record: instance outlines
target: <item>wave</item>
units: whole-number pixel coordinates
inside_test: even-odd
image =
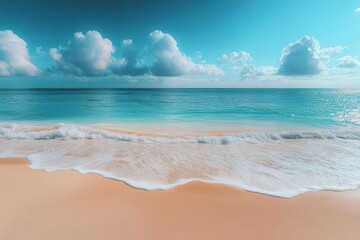
[[[211,135],[196,135],[183,132],[171,133],[127,132],[105,126],[83,126],[71,124],[60,124],[56,126],[36,127],[28,125],[0,124],[0,157],[27,157],[31,163],[30,168],[43,169],[50,171],[71,169],[84,173],[96,173],[105,177],[123,181],[134,187],[149,190],[170,188],[193,181],[223,184],[254,192],[287,198],[296,196],[308,191],[354,189],[360,185],[360,132],[359,128],[330,130],[292,131],[246,132],[235,134]]]
[[[212,135],[191,137],[187,136],[181,137],[182,138],[156,135],[148,136],[143,136],[135,134],[129,134],[119,133],[113,130],[105,130],[94,127],[69,124],[60,124],[50,129],[44,130],[39,129],[33,130],[33,128],[28,126],[19,126],[15,124],[4,124],[0,126],[0,138],[10,139],[35,140],[39,140],[70,139],[74,140],[83,139],[105,139],[138,143],[188,143],[211,144],[230,144],[253,143],[274,141],[283,140],[310,139],[333,139],[356,140],[360,140],[360,130],[350,129],[345,130],[329,131],[322,130],[310,131],[273,132],[273,133],[268,132],[262,133],[255,132],[220,136],[210,136]]]

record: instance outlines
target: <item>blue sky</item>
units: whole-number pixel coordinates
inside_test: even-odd
[[[273,0],[205,1],[125,0],[121,1],[101,0],[80,1],[34,0],[25,1],[13,0],[0,0],[0,87],[360,87],[360,28],[357,27],[360,21],[360,1],[350,0],[287,1]]]

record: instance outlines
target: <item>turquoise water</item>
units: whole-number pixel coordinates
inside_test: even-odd
[[[55,89],[35,89],[33,90],[0,90],[0,122],[51,122],[56,123],[60,122],[85,124],[98,123],[194,123],[215,123],[219,122],[238,123],[244,122],[249,123],[269,123],[320,127],[343,126],[355,126],[360,124],[360,91],[356,90],[301,89],[89,89],[73,90],[65,89],[61,90]]]
[[[0,90],[0,157],[26,157],[31,161],[30,167],[49,171],[71,169],[84,173],[96,173],[106,177],[122,181],[134,187],[150,190],[157,189],[166,189],[193,181],[225,184],[250,191],[282,197],[293,197],[308,191],[353,189],[360,186],[360,90],[316,89],[102,89],[64,90],[36,89],[30,90]]]

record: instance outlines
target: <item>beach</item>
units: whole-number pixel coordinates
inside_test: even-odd
[[[360,240],[360,49],[355,38],[359,40],[360,6],[354,1],[249,1],[229,1],[61,0],[4,0],[0,6],[0,240]]]
[[[323,191],[319,192],[309,192],[293,198],[287,199],[249,192],[223,185],[194,182],[166,190],[145,191],[133,188],[119,181],[111,180],[95,174],[81,174],[72,170],[47,172],[43,170],[30,170],[26,159],[16,158],[0,159],[0,239],[155,239],[287,239],[357,239],[360,234],[360,190],[340,192]]]

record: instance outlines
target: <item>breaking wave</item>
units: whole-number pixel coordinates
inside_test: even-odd
[[[134,187],[148,190],[159,189],[166,189],[193,181],[225,184],[250,191],[282,197],[292,197],[308,191],[327,190],[343,190],[357,188],[360,184],[360,128],[340,128],[336,130],[280,131],[271,130],[263,131],[243,131],[236,134],[221,133],[213,134],[189,134],[182,132],[176,134],[138,131],[130,132],[104,126],[85,126],[69,124],[60,124],[56,126],[39,127],[26,125],[0,124],[0,157],[26,157],[31,161],[30,168],[52,170],[74,169],[82,173],[97,173],[109,178],[123,181]]]
[[[360,140],[360,130],[349,129],[340,131],[327,131],[323,130],[313,131],[303,131],[281,132],[274,133],[268,132],[263,133],[255,132],[237,134],[220,136],[201,136],[189,137],[185,136],[181,138],[157,135],[147,136],[142,136],[135,134],[126,134],[114,131],[101,129],[94,127],[69,124],[62,124],[46,130],[34,129],[28,126],[24,126],[20,127],[15,124],[4,124],[0,126],[0,137],[7,139],[32,140],[49,140],[60,139],[64,140],[69,139],[75,140],[80,139],[104,139],[128,142],[141,143],[189,143],[212,144],[252,143],[282,140],[309,139],[337,139]]]

